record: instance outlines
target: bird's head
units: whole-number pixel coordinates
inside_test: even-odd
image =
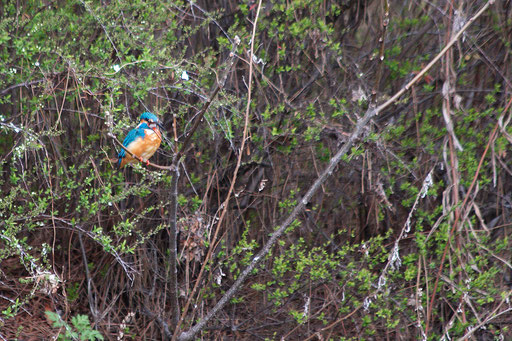
[[[140,123],[146,123],[151,129],[155,129],[157,126],[163,129],[163,127],[159,120],[157,116],[149,112],[145,112],[139,117]]]

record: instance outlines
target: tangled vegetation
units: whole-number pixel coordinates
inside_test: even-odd
[[[396,1],[392,0],[140,1],[26,1],[5,1],[0,10],[0,339],[136,340],[201,338],[207,340],[442,340],[455,339],[512,340],[511,266],[512,166],[511,154],[512,8],[511,1]],[[120,150],[112,135],[121,141],[143,111],[156,113],[165,126],[165,140],[151,162],[169,169],[136,165],[119,171],[111,160]],[[402,89],[407,90],[363,126],[363,117]],[[304,199],[313,184],[330,165],[334,167],[311,198]],[[455,43],[431,69],[424,68],[448,43]],[[342,146],[351,147],[338,165],[332,162]],[[177,232],[177,255],[172,245]]]

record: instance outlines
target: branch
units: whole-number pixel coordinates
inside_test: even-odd
[[[460,215],[456,215],[454,223],[449,235],[441,260],[430,302],[427,308],[427,312],[425,332],[428,335],[431,319],[433,304],[434,304],[440,275],[441,274],[448,247],[452,235],[458,223]],[[480,15],[484,13],[490,5],[494,3],[494,0],[489,0],[473,17],[469,19],[467,23],[457,32],[446,46],[427,66],[427,67],[431,66],[432,62],[439,60],[442,56],[458,39],[462,34]],[[498,124],[496,124],[484,153],[481,158],[475,176],[461,207],[464,208],[469,198],[470,193],[471,193],[484,158],[488,150],[490,144],[493,139],[497,129]],[[413,80],[417,79],[419,75],[420,77],[426,72],[420,72]],[[507,107],[504,111],[508,110],[508,104]],[[405,86],[408,87],[409,83]]]
[[[370,107],[362,118],[358,120],[355,128],[348,140],[337,152],[331,159],[327,167],[308,190],[303,198],[284,221],[281,225],[279,225],[268,241],[258,253],[253,258],[248,266],[242,271],[237,279],[230,288],[212,309],[208,313],[207,315],[189,330],[180,334],[178,341],[185,341],[192,340],[197,333],[203,329],[213,316],[229,302],[229,301],[238,291],[248,276],[265,257],[278,239],[295,220],[321,186],[332,173],[344,155],[348,153],[356,140],[359,139],[364,129],[370,120],[392,104],[427,72],[448,50],[457,40],[468,27],[495,1],[491,0],[478,12],[469,20],[453,38],[426,67],[422,70],[408,83],[399,91],[383,104],[376,108]]]
[[[40,80],[29,81],[17,84],[12,85],[5,89],[0,91],[0,96],[2,96],[9,92],[11,90],[21,87],[27,87],[27,88],[32,85],[40,83],[46,80],[44,79],[38,79]]]
[[[388,26],[389,22],[389,0],[384,0],[384,5],[382,19],[382,29],[381,27],[382,32],[379,38],[380,47],[379,51],[378,62],[378,68],[372,93],[372,102],[375,102],[376,95],[379,88],[380,81],[382,76],[384,66],[385,50],[385,40]]]
[[[464,336],[457,340],[460,341],[469,340],[475,332],[486,324],[490,323],[491,321],[504,314],[505,314],[509,313],[512,309],[510,307],[498,313],[497,312],[501,307],[506,300],[510,297],[511,293],[510,290],[507,294],[505,299],[501,301],[499,305],[490,313],[486,319],[477,325],[469,329],[469,330]]]
[[[120,58],[120,54],[113,41],[110,35],[109,34],[107,29],[100,19],[85,2],[86,1],[80,0],[79,1],[85,8],[94,18],[100,25],[115,51],[116,51],[116,56],[119,60]]]
[[[170,196],[169,213],[169,271],[168,269],[170,291],[169,294],[171,301],[171,321],[173,329],[176,329],[180,319],[179,296],[178,284],[177,261],[177,237],[178,233],[177,228],[178,193],[178,183],[180,174],[178,165],[174,165],[177,166],[171,171],[172,177],[169,198]]]
[[[79,231],[78,234],[83,263],[84,263],[85,273],[87,284],[88,301],[89,301],[90,310],[93,316],[95,327],[96,329],[98,326],[98,317],[97,300],[92,290],[93,282],[89,270],[87,257],[84,245],[81,231]]]

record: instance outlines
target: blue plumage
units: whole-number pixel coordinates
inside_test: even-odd
[[[140,116],[139,121],[143,120],[156,122],[159,122],[159,120],[157,116],[149,112],[145,112]]]
[[[127,147],[140,136],[143,140],[144,139],[145,135],[144,129],[150,129],[148,125],[145,123],[141,123],[139,126],[131,130],[123,141],[123,146]],[[118,168],[121,164],[122,159],[126,156],[126,151],[122,148],[118,155],[119,160],[118,161]],[[141,117],[145,114],[149,114],[153,116],[155,115],[148,113],[144,113]]]

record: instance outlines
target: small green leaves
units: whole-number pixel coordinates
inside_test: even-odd
[[[53,327],[62,329],[61,333],[59,334],[58,339],[67,341],[70,340],[86,340],[90,341],[99,340],[104,340],[103,336],[96,330],[92,329],[91,324],[87,315],[76,315],[71,318],[71,325],[62,320],[59,314],[51,311],[46,311],[45,313],[48,319],[53,322]]]

